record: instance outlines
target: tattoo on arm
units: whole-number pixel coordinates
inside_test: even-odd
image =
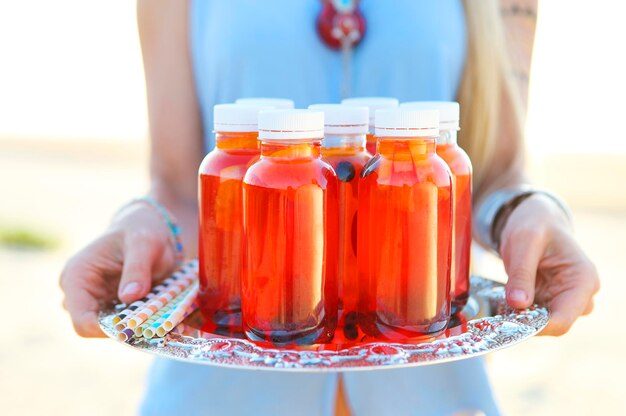
[[[536,8],[531,5],[527,4],[519,4],[515,2],[507,2],[513,4],[509,4],[502,7],[501,11],[503,18],[510,17],[522,17],[531,19],[535,20],[537,17],[537,12]]]

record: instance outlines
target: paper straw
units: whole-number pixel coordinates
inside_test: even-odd
[[[198,303],[194,301],[187,309],[180,318],[178,323],[174,325],[167,331],[163,325],[157,328],[156,335],[160,337],[163,337],[170,332],[176,328],[179,328],[183,326],[182,322],[192,313],[198,308]]]
[[[135,334],[134,333],[133,330],[129,328],[125,328],[124,330],[118,333],[117,338],[121,341],[126,341],[131,337]]]
[[[166,279],[152,289],[148,295],[143,298],[139,300],[134,302],[114,317],[113,322],[115,324],[119,322],[123,319],[128,316],[130,320],[130,316],[141,306],[167,287],[185,274],[184,269],[180,269],[182,270],[177,271],[171,276]]]
[[[113,323],[115,324],[127,317],[130,319],[135,312],[143,305],[160,293],[160,292],[164,290],[178,279],[177,274],[180,272],[176,272],[175,274],[166,279],[156,286],[152,288],[150,292],[143,298],[134,302],[114,317]]]
[[[147,302],[154,297],[156,293],[164,288],[160,285],[154,288],[150,293],[143,298],[134,302],[126,308],[113,318],[112,323],[117,324],[118,323],[128,316],[129,316],[129,319],[136,310]]]
[[[192,284],[195,280],[194,275],[184,275],[152,298],[149,302],[145,303],[142,307],[131,316],[124,319],[116,324],[116,329],[121,330],[125,327],[134,328],[142,323],[155,313]]]
[[[180,294],[151,317],[135,329],[135,334],[138,336],[142,336],[148,339],[152,338],[155,334],[155,329],[159,327],[165,319],[170,316],[171,313],[184,298],[191,288],[189,288]]]
[[[176,284],[172,288],[167,290],[163,293],[153,299],[148,303],[128,321],[127,326],[134,329],[149,318],[166,305],[186,288],[188,285]],[[191,281],[187,282],[191,284]]]
[[[136,337],[139,337],[143,336],[143,332],[163,314],[167,311],[167,308],[163,308],[160,310],[140,325],[135,328],[134,329],[134,333]]]
[[[189,315],[196,311],[198,307],[198,303],[194,302],[186,309],[176,324],[171,326],[169,330],[162,325],[158,328],[157,327],[156,336],[163,337],[170,332],[177,328],[184,326],[182,323]]]
[[[198,291],[198,285],[195,283],[190,291],[171,314],[156,331],[157,335],[161,337],[173,329],[177,325],[184,320],[184,318],[190,314],[192,310],[190,310],[196,300]]]
[[[197,273],[199,269],[199,263],[198,259],[192,259],[194,260],[190,260],[184,267],[187,267],[188,269]]]
[[[126,327],[118,333],[118,339],[122,341],[126,341],[132,337],[138,338],[142,336],[145,329],[149,327],[153,324],[165,314],[167,314],[168,317],[171,310],[175,305],[175,302],[179,302],[183,299],[185,294],[188,292],[189,288],[181,294],[179,294],[177,298],[172,301],[172,303],[166,305],[165,307],[158,311],[151,317],[142,324],[134,329]]]
[[[148,295],[141,299],[134,302],[115,316],[113,319],[112,323],[116,324],[128,317],[127,321],[146,303],[148,302],[166,288],[173,283],[184,276],[196,272],[197,274],[198,266],[198,260],[192,260],[183,266],[169,277],[153,288]]]
[[[175,309],[177,305],[173,304],[166,310],[164,310],[164,313],[159,316],[156,320],[153,320],[149,326],[143,330],[142,334],[145,338],[150,339],[155,335],[156,335],[156,331],[162,324],[171,314],[174,309]]]

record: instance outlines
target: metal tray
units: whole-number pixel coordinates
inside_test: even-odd
[[[516,310],[506,304],[503,284],[472,275],[470,297],[467,305],[459,316],[453,317],[446,333],[435,339],[431,338],[422,342],[406,343],[373,342],[346,346],[326,344],[294,348],[268,348],[244,339],[220,335],[201,330],[203,323],[200,313],[194,313],[163,338],[145,339],[141,338],[126,342],[119,341],[112,321],[116,311],[113,306],[101,312],[99,319],[100,326],[108,336],[136,350],[190,363],[243,369],[285,371],[339,371],[368,370],[429,365],[471,358],[508,347],[534,336],[544,328],[550,316],[547,308],[536,305],[525,310]]]

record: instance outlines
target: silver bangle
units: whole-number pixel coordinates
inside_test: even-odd
[[[495,223],[500,213],[504,211],[504,208],[508,208],[512,211],[520,203],[526,198],[536,194],[541,194],[546,196],[553,200],[571,222],[571,212],[565,203],[557,196],[547,191],[532,187],[533,186],[525,184],[518,186],[500,189],[490,194],[477,209],[474,218],[474,227],[476,240],[482,245],[489,248],[498,254],[499,250],[499,236],[495,234]]]

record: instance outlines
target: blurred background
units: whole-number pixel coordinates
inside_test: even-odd
[[[108,340],[86,340],[76,336],[61,305],[62,297],[56,281],[66,259],[104,229],[116,208],[147,189],[147,124],[142,67],[135,22],[134,1],[23,0],[0,2],[0,289],[4,294],[4,311],[13,311],[0,332],[0,408],[3,414],[133,414],[141,397],[143,380],[151,358]],[[537,338],[489,356],[489,369],[501,409],[509,415],[600,414],[625,414],[623,375],[626,371],[626,334],[617,313],[626,289],[625,268],[620,259],[622,241],[626,235],[626,134],[622,127],[626,89],[626,58],[622,40],[626,38],[626,3],[604,0],[594,2],[554,0],[540,2],[531,84],[528,124],[529,172],[534,182],[560,194],[573,207],[578,238],[598,267],[603,283],[593,315],[579,320],[570,333],[560,338]],[[492,277],[503,278],[496,267]]]

